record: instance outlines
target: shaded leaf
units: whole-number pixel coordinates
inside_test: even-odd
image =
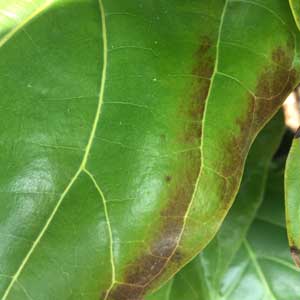
[[[285,194],[286,222],[291,253],[296,265],[300,268],[300,202],[299,192],[300,174],[300,141],[298,137],[294,139],[288,158],[285,172]]]

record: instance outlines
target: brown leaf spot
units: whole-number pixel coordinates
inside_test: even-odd
[[[295,246],[291,246],[290,249],[292,257],[296,265],[296,266],[300,268],[300,250]]]
[[[205,102],[207,97],[210,85],[210,81],[205,79],[197,79],[196,82],[192,83],[192,88],[189,93],[183,97],[182,104],[180,108],[180,116],[185,120],[185,124],[184,129],[181,134],[181,139],[184,144],[193,144],[200,143],[202,132],[202,118],[205,106]]]
[[[143,287],[141,287],[125,284],[117,284],[109,294],[107,298],[109,300],[140,300],[142,299],[143,291],[144,290]],[[104,297],[102,298],[100,298],[100,300],[104,299]]]
[[[161,257],[170,257],[172,254],[174,250],[177,245],[178,237],[179,236],[182,229],[183,223],[183,217],[163,217],[164,221],[162,226],[164,226],[158,230],[160,231],[155,235],[157,235],[155,240],[151,247],[151,252],[155,255]]]
[[[165,181],[168,183],[170,183],[172,179],[172,176],[168,175],[165,177]]]
[[[178,247],[172,256],[171,261],[177,264],[181,264],[179,263],[183,261],[183,256],[180,250],[179,251]]]
[[[273,51],[272,54],[272,58],[273,62],[277,63],[278,64],[283,66],[287,66],[290,65],[290,57],[286,54],[285,50],[281,47],[279,47]]]
[[[295,77],[293,75],[294,71],[291,68],[293,57],[291,54],[291,49],[286,49],[279,47],[272,51],[272,60],[278,64],[273,66],[272,64],[266,65],[264,70],[260,76],[258,82],[255,93],[257,97],[261,98],[272,99],[282,96],[282,92],[288,88],[291,88],[291,77]],[[285,99],[281,99],[282,102]]]
[[[182,162],[180,169],[173,176],[172,182],[170,183],[167,195],[168,201],[166,206],[161,212],[161,216],[168,217],[183,217],[185,214],[194,191],[195,186],[200,170],[201,164],[200,149],[194,149],[181,154],[178,159]]]
[[[296,81],[297,74],[295,70],[291,69],[290,71],[282,71],[282,75],[278,76],[277,78],[273,78],[274,83],[278,84],[275,92],[278,93],[273,95],[269,94],[269,99],[266,99],[259,97],[256,101],[255,130],[259,130],[264,123],[274,114],[286,98],[293,89]],[[260,88],[265,84],[259,82],[270,82],[271,79],[267,76],[276,76],[279,74],[278,73],[275,69],[275,73],[270,75],[263,73],[258,84],[258,96],[261,92]]]
[[[165,264],[166,260],[166,258],[155,256],[147,253],[142,256],[134,263],[129,265],[129,267],[126,276],[126,283],[138,285],[146,285],[161,269]]]
[[[248,102],[247,111],[241,117],[236,119],[235,122],[236,125],[239,129],[239,135],[232,135],[228,142],[224,144],[224,149],[222,149],[224,156],[224,160],[220,162],[221,167],[220,172],[226,177],[234,176],[238,176],[238,170],[242,169],[245,157],[250,145],[252,133],[252,127],[253,117],[255,109],[255,101],[253,96],[249,94],[247,99],[243,100]]]
[[[296,74],[295,70],[289,69],[292,62],[292,58],[290,54],[290,50],[285,50],[281,47],[277,47],[272,53],[272,58],[278,65],[270,64],[266,65],[260,76],[259,75],[256,88],[254,92],[257,97],[255,98],[251,95],[248,96],[248,101],[249,105],[247,114],[242,119],[238,119],[236,123],[240,130],[240,135],[232,138],[226,146],[227,150],[227,153],[233,152],[231,164],[226,164],[226,168],[222,169],[222,174],[228,176],[242,167],[246,155],[248,151],[254,135],[277,110],[293,88],[295,81]]]
[[[204,36],[200,37],[200,45],[195,53],[194,57],[197,62],[193,69],[192,73],[199,76],[209,78],[212,76],[214,68],[215,60],[215,44],[211,39],[209,36]]]
[[[165,143],[167,139],[166,140],[166,135],[165,134],[161,134],[160,137],[160,139],[161,143]]]
[[[195,63],[192,69],[192,74],[196,76],[191,83],[183,97],[182,105],[180,107],[180,114],[186,122],[185,130],[182,132],[183,142],[188,144],[199,143],[201,138],[202,130],[201,126],[205,103],[209,90],[211,82],[210,79],[213,73],[215,62],[215,48],[211,39],[207,36],[200,37],[200,44],[194,55],[194,59]]]

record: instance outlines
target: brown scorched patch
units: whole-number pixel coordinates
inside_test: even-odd
[[[295,261],[296,266],[300,268],[300,250],[295,246],[291,246],[290,249],[291,255],[293,259],[294,263]]]
[[[113,290],[109,295],[107,299],[110,300],[141,300],[142,298],[143,291],[144,291],[143,287],[136,286],[128,284],[122,284],[120,283],[115,286],[117,287],[113,289]],[[105,294],[101,296],[100,300],[104,299],[105,298]]]

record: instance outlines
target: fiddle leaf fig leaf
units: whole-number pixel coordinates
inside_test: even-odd
[[[288,1],[278,0],[149,1],[103,0],[7,0],[0,3],[0,53],[1,110],[0,127],[0,196],[0,296],[2,300],[35,299],[73,299],[138,300],[165,282],[206,246],[216,233],[233,202],[239,187],[248,150],[255,136],[276,112],[284,99],[300,80],[299,35]]]

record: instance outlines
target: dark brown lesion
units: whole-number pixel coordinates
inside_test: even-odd
[[[261,73],[258,77],[257,85],[254,91],[254,95],[249,95],[249,106],[247,116],[248,117],[242,120],[237,120],[237,125],[240,129],[241,134],[240,137],[235,138],[229,143],[230,147],[234,147],[238,148],[238,145],[243,145],[240,157],[239,162],[243,162],[251,144],[252,140],[255,135],[270,118],[274,115],[293,88],[296,81],[297,74],[294,68],[292,68],[293,58],[293,49],[286,49],[280,46],[273,50],[271,54],[272,60],[276,64],[269,64],[264,67]],[[252,116],[253,120],[250,120],[249,116]],[[251,131],[247,130],[251,125]]]
[[[108,300],[141,300],[143,296],[144,290],[144,288],[142,287],[126,284],[118,283],[114,289],[109,294],[107,298],[106,299]],[[103,295],[101,295],[100,300],[104,300],[106,295],[106,293]]]
[[[200,45],[196,51],[194,55],[194,61],[196,62],[192,70],[192,74],[196,75],[197,76],[205,78],[210,79],[213,73],[215,64],[215,41],[214,41],[208,36],[201,36],[200,39]]]
[[[202,36],[200,45],[193,55],[194,67],[193,65],[191,74],[195,76],[189,85],[183,96],[178,112],[179,118],[185,120],[185,127],[181,134],[179,142],[186,144],[200,144],[202,133],[202,119],[205,107],[206,100],[208,95],[211,83],[211,78],[214,70],[215,62],[215,55],[216,49],[210,37],[206,36]]]
[[[170,183],[172,179],[172,176],[171,175],[167,175],[166,177],[165,175],[165,179],[166,183]]]
[[[128,269],[126,275],[126,283],[133,285],[145,286],[161,269],[165,264],[167,258],[162,257],[151,254],[146,254],[132,264],[128,264]]]
[[[290,249],[291,255],[293,259],[293,260],[298,268],[300,268],[300,249],[299,249],[295,246],[291,246]]]
[[[172,255],[176,247],[178,242],[178,238],[182,229],[183,223],[183,217],[162,217],[163,222],[162,226],[159,230],[161,232],[157,232],[157,236],[155,240],[152,244],[150,249],[153,254],[159,257],[163,257],[169,259]]]
[[[281,46],[272,51],[272,58],[279,64],[266,66],[259,77],[255,93],[257,95],[256,102],[255,131],[259,130],[264,123],[277,111],[290,92],[294,89],[297,77],[300,77],[296,70],[292,67],[293,61],[293,56],[291,53],[292,49],[283,49]],[[284,62],[286,66],[283,66]]]
[[[253,136],[253,120],[255,112],[256,107],[255,100],[254,96],[249,94],[245,100],[248,103],[245,114],[235,120],[235,126],[239,129],[240,135],[232,135],[223,145],[223,149],[220,151],[224,153],[224,160],[227,160],[220,163],[220,172],[223,176],[227,178],[232,177],[240,177],[240,170],[242,170],[245,158],[250,146],[252,136]]]
[[[299,127],[296,132],[294,136],[295,140],[296,139],[300,138],[300,127]]]
[[[277,64],[283,67],[284,69],[287,66],[289,66],[291,62],[290,61],[290,57],[291,56],[287,55],[286,50],[282,47],[280,46],[272,52],[272,61]]]

